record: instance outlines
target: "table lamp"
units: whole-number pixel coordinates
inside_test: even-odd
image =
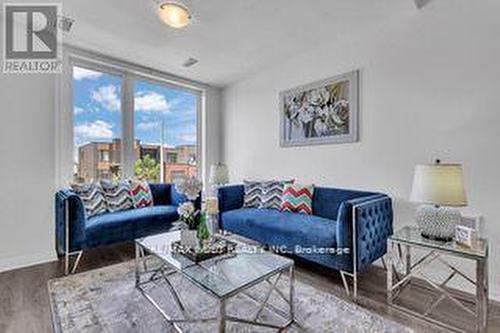
[[[214,185],[219,186],[226,184],[228,181],[228,170],[226,165],[221,163],[219,163],[211,165],[209,179],[210,184]]]
[[[461,218],[461,212],[455,207],[462,207],[467,205],[466,197],[463,179],[463,172],[461,164],[442,164],[438,159],[435,164],[420,165],[416,165],[411,195],[411,201],[423,204],[418,207],[416,218],[417,223],[421,230],[422,236],[433,240],[444,241],[452,241],[455,233],[455,227]]]
[[[209,176],[208,182],[209,180],[209,185],[208,192],[209,196],[217,196],[217,192],[219,187],[224,185],[228,183],[228,169],[226,165],[221,163],[217,163],[212,165],[211,164]]]

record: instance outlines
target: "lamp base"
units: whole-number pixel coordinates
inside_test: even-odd
[[[428,235],[423,232],[421,232],[421,236],[427,239],[434,241],[445,242],[449,242],[453,240],[453,237],[446,237],[448,238],[442,237],[437,237],[432,235]]]
[[[417,224],[421,230],[422,236],[428,239],[446,242],[453,240],[455,233],[455,226],[460,222],[461,216],[460,211],[456,209],[446,207],[429,205],[423,205],[418,208],[416,218]]]

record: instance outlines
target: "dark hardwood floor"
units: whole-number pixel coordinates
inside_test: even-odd
[[[50,279],[62,276],[62,262],[50,262],[26,268],[0,273],[0,333],[32,333],[52,332],[52,325],[47,288],[47,283]],[[381,268],[373,267],[363,273],[360,278],[360,292],[359,305],[413,328],[417,332],[447,332],[443,328],[425,322],[388,307],[385,303],[385,273]],[[317,266],[302,262],[297,262],[297,278],[320,289],[343,298],[347,298],[338,273]],[[94,269],[132,259],[134,254],[133,246],[130,242],[106,248],[97,249],[86,252],[82,259],[78,272]],[[462,327],[464,331],[473,331],[473,319],[464,314],[454,305],[449,302],[443,302],[436,310],[435,318],[446,319],[455,325]],[[425,309],[432,300],[432,293],[422,288],[413,285],[401,295],[401,301],[416,309]],[[488,332],[500,332],[500,307],[498,303],[490,304],[490,315]]]

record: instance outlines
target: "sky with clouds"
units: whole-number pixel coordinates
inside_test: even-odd
[[[135,138],[144,143],[151,143],[156,144],[161,142],[161,127],[164,123],[166,145],[173,146],[196,143],[196,96],[186,91],[173,89],[169,87],[144,81],[134,81],[134,110]],[[120,108],[121,80],[119,76],[101,73],[78,67],[74,67],[73,81],[74,115],[74,139],[77,146],[90,142],[108,142],[115,138],[121,138],[122,133],[121,116]]]

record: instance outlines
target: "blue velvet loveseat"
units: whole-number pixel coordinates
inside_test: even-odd
[[[167,231],[178,218],[177,207],[187,199],[177,192],[173,184],[150,184],[154,205],[150,207],[107,213],[86,218],[82,199],[69,189],[64,189],[57,192],[55,196],[56,242],[56,249],[59,256],[65,256],[65,272],[68,273],[70,255],[78,255],[72,271],[76,269],[79,260],[84,250],[130,240]],[[199,199],[195,204],[200,207]]]
[[[391,199],[386,194],[334,188],[316,187],[313,194],[313,215],[298,214],[271,209],[244,208],[244,185],[231,185],[219,188],[218,194],[220,215],[220,227],[224,230],[255,240],[264,245],[340,271],[348,294],[349,290],[345,275],[353,277],[355,298],[357,293],[357,273],[385,254],[387,239],[393,232],[393,213]]]

